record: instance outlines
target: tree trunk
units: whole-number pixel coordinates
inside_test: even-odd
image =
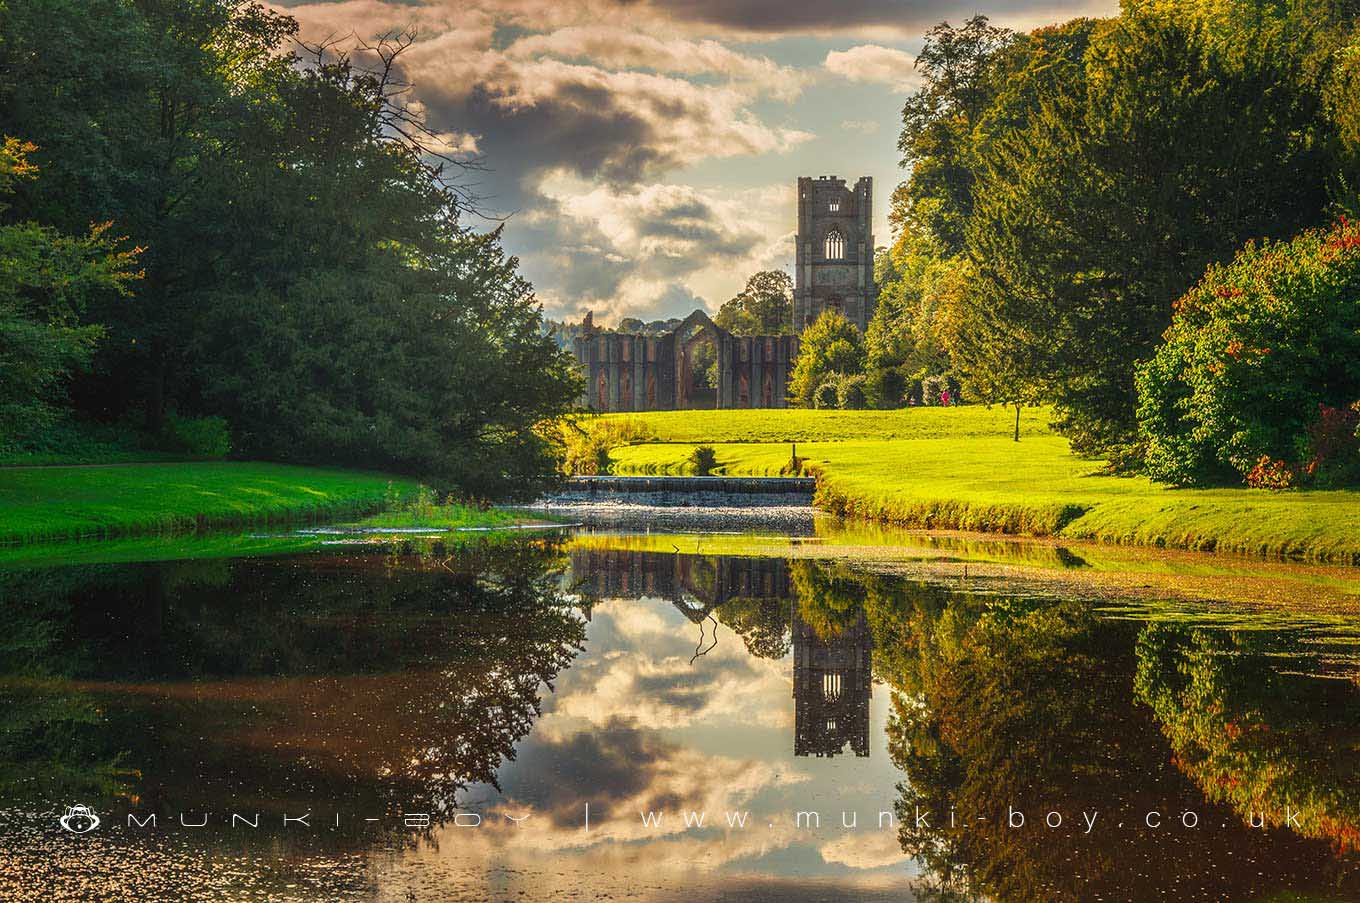
[[[1020,422],[1021,406],[1018,402],[1015,406],[1015,420],[1013,441],[1020,442]]]

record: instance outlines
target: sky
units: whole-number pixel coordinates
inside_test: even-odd
[[[700,306],[715,312],[756,270],[793,268],[796,179],[800,176],[874,177],[875,242],[888,244],[887,199],[903,176],[896,147],[902,102],[918,83],[914,65],[925,31],[943,20],[957,25],[979,11],[1001,26],[1024,30],[1082,15],[1113,15],[1118,0],[1011,0],[1005,3],[949,0],[510,0],[343,0],[273,5],[298,19],[304,40],[371,38],[392,31],[412,31],[417,39],[400,57],[403,76],[414,86],[409,97],[449,151],[482,161],[465,179],[494,219],[468,218],[479,229],[503,220],[505,249],[518,257],[549,317],[575,319],[592,310],[598,323],[683,316]]]

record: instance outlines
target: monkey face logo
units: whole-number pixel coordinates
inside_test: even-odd
[[[98,827],[101,820],[85,805],[76,805],[68,808],[65,814],[58,819],[62,828],[70,833],[81,834],[87,833]]]

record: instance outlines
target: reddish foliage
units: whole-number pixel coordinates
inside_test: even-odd
[[[1340,218],[1339,225],[1334,231],[1328,244],[1333,248],[1344,251],[1360,251],[1360,223],[1352,223],[1344,216]]]
[[[1249,486],[1256,488],[1279,490],[1290,488],[1295,483],[1296,473],[1293,467],[1283,460],[1272,460],[1269,455],[1262,455],[1258,462],[1246,476],[1246,480]]]

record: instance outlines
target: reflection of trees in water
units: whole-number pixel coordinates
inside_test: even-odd
[[[1242,820],[1250,823],[1253,813],[1272,827],[1286,827],[1287,807],[1299,813],[1294,830],[1333,842],[1341,852],[1360,853],[1360,688],[1355,681],[1317,675],[1310,656],[1300,654],[1300,637],[1289,633],[1254,631],[1224,632],[1153,623],[1138,638],[1137,697],[1153,709],[1175,755],[1177,765],[1201,787],[1208,798],[1230,805]]]
[[[441,813],[455,807],[455,792],[470,782],[494,782],[496,769],[539,714],[539,689],[575,658],[583,643],[585,622],[561,587],[563,558],[554,543],[489,544],[440,556],[348,554],[12,572],[0,577],[0,617],[13,628],[0,648],[5,702],[0,754],[11,774],[42,770],[49,779],[68,783],[82,767],[86,787],[118,760],[142,775],[129,789],[153,807],[277,793],[264,807],[314,795],[340,804],[346,797],[381,812],[394,805]]]
[[[894,712],[888,728],[891,755],[908,778],[899,786],[903,849],[922,858],[940,899],[966,899],[970,890],[1001,901],[1190,900],[1256,899],[1275,891],[1324,887],[1347,881],[1330,847],[1284,831],[1251,831],[1229,811],[1211,803],[1175,766],[1148,709],[1133,704],[1135,625],[1098,618],[1088,606],[1076,602],[1031,604],[944,594],[939,588],[901,582],[895,593],[871,592],[866,602],[876,636],[878,673],[894,686]],[[1143,814],[1155,810],[1175,826],[1156,831],[1141,826]],[[1197,812],[1202,827],[1188,831],[1175,822],[1186,809]],[[1027,827],[1010,829],[1005,820],[1011,806],[1026,813]],[[1053,809],[1064,813],[1063,827],[1044,828],[1041,818]],[[1097,827],[1087,836],[1081,811],[1099,811]],[[928,828],[914,828],[916,808],[933,814]],[[1302,731],[1325,732],[1326,718]],[[958,826],[948,825],[950,807],[957,809]]]

